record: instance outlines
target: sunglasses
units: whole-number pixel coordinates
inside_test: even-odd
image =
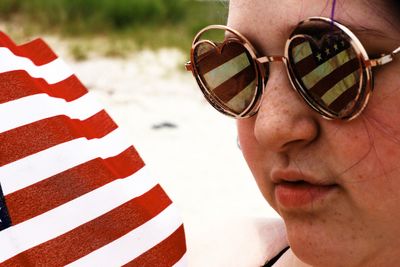
[[[222,113],[237,118],[246,118],[255,115],[259,108],[264,89],[268,80],[270,63],[279,61],[285,64],[289,79],[293,87],[309,106],[325,118],[330,119],[351,120],[358,116],[365,107],[373,88],[373,81],[372,68],[377,66],[384,65],[394,60],[395,55],[400,52],[400,46],[389,54],[383,54],[379,58],[369,59],[367,52],[358,39],[348,28],[341,24],[328,18],[320,17],[313,17],[299,23],[290,36],[286,43],[284,56],[266,56],[260,57],[250,42],[241,34],[235,30],[226,26],[218,25],[209,26],[200,31],[195,37],[191,49],[191,60],[185,65],[187,70],[192,72],[199,86],[209,103],[216,109]],[[224,36],[218,40],[217,35]]]

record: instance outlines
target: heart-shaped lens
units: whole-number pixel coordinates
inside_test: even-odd
[[[315,108],[329,114],[333,117],[341,118],[352,115],[360,104],[359,101],[362,97],[361,87],[362,66],[355,49],[349,38],[344,32],[328,23],[324,23],[323,27],[314,25],[313,31],[306,31],[293,37],[288,48],[288,53],[291,69],[291,76],[299,86],[302,94]]]
[[[256,70],[252,58],[246,48],[238,40],[232,39],[228,39],[221,43],[216,43],[204,42],[198,45],[194,52],[195,65],[198,76],[208,93],[213,99],[210,101],[217,102],[223,110],[228,109],[228,113],[232,113],[238,115],[247,110],[253,103],[256,95],[257,87],[257,77]]]

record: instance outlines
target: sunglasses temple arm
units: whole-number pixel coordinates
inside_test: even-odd
[[[189,62],[185,63],[185,67],[186,71],[193,71],[193,70],[192,66],[191,61],[187,61]]]
[[[399,52],[400,54],[400,47],[399,47],[392,52],[393,53],[388,54],[376,59],[372,59],[367,61],[367,66],[375,67],[378,66],[384,65],[394,60],[394,58]]]
[[[286,60],[287,59],[283,56],[265,56],[256,59],[258,63],[263,64],[271,62],[285,62]],[[193,71],[193,69],[191,61],[189,61],[185,63],[185,67],[186,71]]]

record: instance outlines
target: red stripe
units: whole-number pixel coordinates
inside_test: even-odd
[[[303,37],[297,37],[293,39],[292,39],[290,43],[290,50],[291,50],[297,46],[305,42],[309,42],[309,43],[311,42]]]
[[[361,68],[359,60],[355,58],[339,66],[333,71],[327,75],[323,77],[320,81],[311,88],[306,88],[310,90],[315,94],[321,97],[329,90],[334,86],[341,81],[346,77],[357,70],[361,72]]]
[[[59,266],[68,264],[113,241],[125,235],[154,217],[171,204],[171,201],[160,186],[158,185],[151,190],[139,197],[133,199],[105,214],[62,235],[21,253],[10,259],[4,262],[4,266],[24,266],[28,265],[43,266]],[[99,200],[99,205],[101,205],[101,201],[106,201],[106,199]],[[75,219],[71,216],[71,220]]]
[[[341,110],[345,108],[349,109],[352,105],[348,105],[356,99],[359,93],[359,83],[357,82],[356,84],[349,88],[338,97],[329,107],[331,109],[337,113],[340,114]],[[361,103],[357,103],[358,106]]]
[[[18,70],[2,73],[0,73],[0,104],[3,103],[14,100],[31,95],[45,93],[50,96],[64,99],[67,101],[72,101],[86,94],[87,90],[74,74],[73,75],[64,80],[54,84],[49,85],[43,78],[33,78],[25,70]]]
[[[202,75],[220,66],[239,55],[245,52],[247,53],[246,48],[242,45],[236,42],[226,42],[228,43],[218,44],[219,49],[223,44],[222,53],[218,52],[215,48],[211,47],[211,45],[206,44],[203,46],[209,46],[210,50],[196,57],[196,66],[197,64],[199,74]]]
[[[0,166],[4,165],[54,146],[75,139],[84,137],[88,139],[101,138],[114,130],[118,127],[112,120],[107,113],[103,110],[83,121],[72,119],[64,115],[57,116],[42,120],[7,131],[0,134],[0,150],[2,154],[0,161]]]
[[[172,266],[176,263],[182,258],[186,251],[185,237],[183,224],[176,231],[167,238],[137,258],[123,266]]]
[[[31,41],[22,45],[17,46],[8,36],[1,32],[0,33],[0,47],[6,47],[10,49],[15,55],[25,57],[31,60],[34,64],[39,65],[46,64],[58,58],[57,56],[43,40],[39,38]]]
[[[293,67],[296,74],[296,78],[300,78],[303,77],[319,66],[315,59],[313,54],[312,54],[307,57],[296,63],[291,59],[291,64]]]
[[[253,66],[251,65],[239,72],[217,87],[212,91],[218,98],[220,100],[225,103],[229,102],[233,98],[244,90],[250,83],[256,79],[256,74]],[[256,85],[253,91],[256,92]],[[249,99],[242,99],[247,101]]]
[[[15,225],[24,221],[30,219],[89,192],[115,180],[120,178],[124,178],[133,174],[145,165],[144,163],[134,148],[131,147],[116,156],[104,159],[97,158],[46,179],[30,186],[5,196],[6,201],[12,224]]]

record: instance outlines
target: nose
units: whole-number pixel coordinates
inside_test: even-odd
[[[319,115],[312,110],[292,87],[284,69],[282,66],[275,70],[271,69],[269,80],[268,80],[257,116],[255,120],[254,131],[254,135],[259,144],[267,149],[277,152],[288,152],[306,146],[316,140],[319,134]]]

